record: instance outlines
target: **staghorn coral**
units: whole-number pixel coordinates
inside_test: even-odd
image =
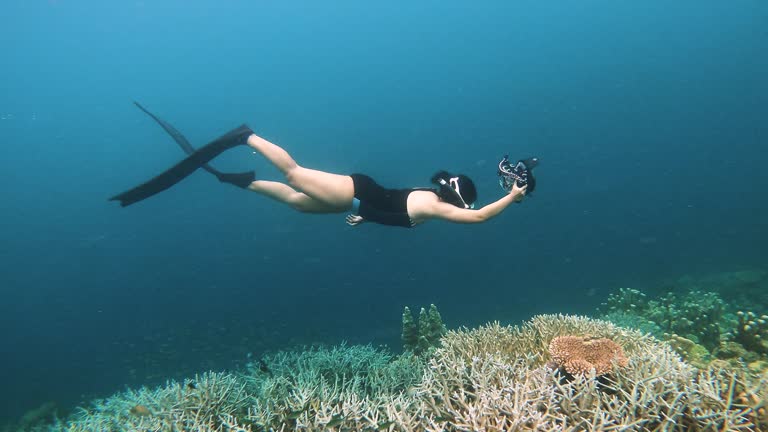
[[[248,430],[234,428],[236,416],[242,416],[247,409],[247,398],[244,390],[245,384],[232,374],[208,372],[197,376],[191,381],[184,383],[169,381],[165,386],[152,390],[145,388],[125,391],[104,400],[95,400],[87,407],[80,407],[68,420],[55,422],[48,430],[52,432],[58,431],[79,432],[109,431],[116,432],[144,430],[160,431],[191,430],[210,432]]]
[[[676,334],[691,340],[711,350],[720,345],[720,322],[723,318],[724,302],[717,293],[692,290],[681,295],[674,293],[669,293],[656,300],[649,301],[648,317],[664,329],[667,333]]]
[[[282,352],[264,358],[271,371],[269,375],[253,370],[242,377],[248,382],[251,405],[245,420],[260,430],[287,430],[344,428],[354,430],[369,428],[376,429],[408,414],[413,409],[414,401],[407,393],[410,388],[421,380],[425,363],[421,358],[410,353],[394,358],[385,351],[368,346],[341,346],[330,348],[317,348],[307,351]]]
[[[418,355],[426,354],[432,349],[439,346],[441,338],[447,330],[443,323],[441,315],[434,304],[431,304],[428,311],[424,308],[421,308],[417,325],[409,308],[405,306],[402,318],[402,331],[401,338],[404,350],[412,352]]]
[[[637,315],[631,312],[624,312],[618,311],[616,312],[611,312],[599,316],[599,318],[610,322],[621,327],[634,329],[646,334],[652,335],[660,339],[664,333],[661,328],[654,322],[640,315]]]
[[[737,404],[732,397],[734,388],[743,384],[744,378],[732,372],[699,372],[686,364],[664,343],[635,331],[619,328],[607,322],[580,317],[556,315],[539,315],[520,327],[503,327],[496,323],[470,331],[451,331],[443,339],[443,346],[435,352],[424,380],[416,390],[422,401],[426,400],[427,431],[480,430],[534,430],[538,431],[617,430],[753,430],[754,407]],[[544,366],[549,359],[547,347],[555,337],[575,334],[589,335],[598,338],[608,338],[623,346],[628,360],[627,366],[616,370],[611,379],[614,392],[602,392],[593,370],[589,375],[577,375],[569,382],[561,382],[556,371]]]
[[[692,290],[681,293],[670,292],[658,298],[647,300],[645,294],[637,290],[621,288],[618,292],[611,294],[598,310],[599,316],[618,325],[639,329],[660,338],[664,337],[668,334],[676,334],[703,346],[710,351],[718,347],[721,340],[721,323],[724,318],[725,303],[717,293]]]
[[[597,313],[600,317],[622,326],[635,328],[662,338],[666,334],[677,334],[705,347],[711,351],[719,346],[721,338],[721,322],[723,322],[725,303],[717,292],[705,292],[698,290],[689,290],[683,293],[670,292],[652,300],[647,300],[645,294],[637,290],[621,287],[618,292],[610,294],[606,302],[602,303]]]
[[[413,350],[418,347],[419,337],[418,327],[413,317],[411,310],[405,305],[402,317],[402,326],[401,339],[404,350]]]
[[[615,365],[621,367],[627,367],[628,361],[621,346],[607,338],[592,339],[576,336],[559,336],[552,339],[549,345],[549,352],[557,368],[561,368],[571,375],[587,375],[592,371],[598,376],[605,375],[611,373]]]
[[[155,390],[129,391],[94,405],[66,424],[58,424],[52,431],[125,431],[129,430],[226,432],[275,431],[501,431],[663,430],[668,431],[707,430],[750,431],[762,426],[765,412],[760,410],[766,394],[766,382],[751,383],[735,371],[708,369],[700,372],[686,364],[664,343],[635,331],[620,328],[604,321],[564,315],[540,315],[518,327],[503,327],[496,322],[473,330],[463,329],[448,332],[429,357],[409,353],[396,357],[369,346],[318,348],[301,352],[285,352],[263,357],[270,373],[256,366],[240,374],[212,374],[195,380],[193,385],[173,383]],[[578,335],[609,339],[622,346],[628,359],[626,367],[616,369],[610,376],[613,393],[603,392],[593,369],[566,382],[545,364],[552,360],[548,347],[556,337]],[[132,416],[129,409],[138,405],[145,406],[151,415]]]

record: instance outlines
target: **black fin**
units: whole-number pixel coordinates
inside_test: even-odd
[[[248,126],[242,125],[197,150],[167,170],[148,181],[127,191],[110,198],[109,201],[120,201],[122,207],[138,202],[171,187],[191,174],[196,170],[225,151],[237,146],[246,144],[247,139],[253,132]]]
[[[133,103],[146,114],[158,123],[174,140],[186,154],[190,155],[194,153],[195,149],[181,132],[169,123],[160,118],[135,101]],[[232,184],[238,186],[243,183],[248,175],[255,178],[255,174],[253,171],[241,173],[223,173],[217,170],[208,164],[205,164],[200,167],[217,177],[220,181]]]
[[[193,153],[195,150],[186,137],[170,124],[166,122],[149,111],[136,101],[133,102],[137,107],[154,120],[167,132],[188,155]]]
[[[248,172],[236,173],[220,173],[217,177],[221,182],[228,183],[241,188],[247,188],[255,179],[255,171],[249,171]]]

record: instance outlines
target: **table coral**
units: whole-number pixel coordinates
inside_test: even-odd
[[[569,375],[587,375],[593,369],[597,376],[609,374],[614,366],[627,367],[628,361],[621,346],[607,338],[592,339],[576,336],[557,336],[549,343],[549,352],[557,367],[564,369]]]

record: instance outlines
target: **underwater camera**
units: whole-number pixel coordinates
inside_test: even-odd
[[[532,171],[538,164],[538,158],[533,157],[528,159],[519,160],[515,163],[510,162],[508,155],[505,155],[499,163],[498,168],[499,184],[506,192],[510,192],[516,183],[520,187],[527,186],[526,195],[530,195],[534,190],[536,185],[536,181]]]

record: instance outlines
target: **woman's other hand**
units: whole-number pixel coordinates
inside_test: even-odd
[[[351,214],[346,216],[346,223],[351,226],[355,226],[360,224],[364,222],[364,218],[358,215]]]

